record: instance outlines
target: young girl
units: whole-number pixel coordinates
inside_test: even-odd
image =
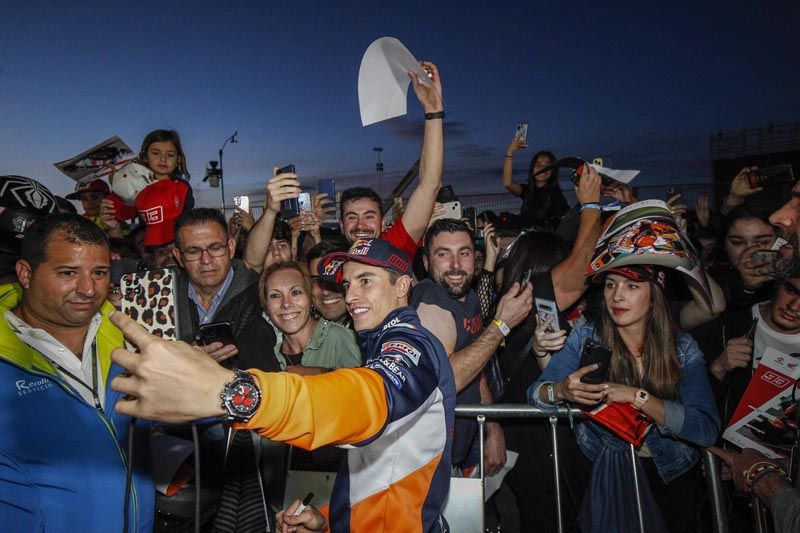
[[[611,269],[604,275],[602,308],[598,320],[573,331],[563,349],[554,356],[540,378],[529,390],[528,400],[545,410],[565,402],[587,406],[602,402],[631,404],[655,422],[637,453],[637,470],[641,479],[647,479],[640,485],[647,531],[683,531],[692,520],[699,497],[696,465],[699,459],[698,447],[709,447],[717,438],[720,422],[706,372],[703,356],[692,337],[676,329],[663,294],[664,273],[651,265],[637,265]],[[584,499],[580,520],[582,531],[636,531],[638,526],[628,445],[596,423],[588,421],[576,424],[575,430],[581,450],[593,462],[592,479]],[[587,338],[595,339],[612,348],[612,357],[605,384],[584,384],[580,378],[596,368],[594,364],[579,369],[582,343]]]
[[[190,176],[187,170],[187,164],[178,133],[173,130],[156,130],[149,133],[144,139],[139,155],[139,161],[151,170],[156,181],[140,192],[136,197],[135,206],[145,227],[145,246],[160,246],[174,241],[174,222],[181,213],[194,207],[194,201],[191,187],[188,182]]]

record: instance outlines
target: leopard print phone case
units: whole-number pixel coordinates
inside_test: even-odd
[[[122,305],[122,311],[140,324],[150,333],[168,340],[175,340],[179,339],[176,305],[177,275],[174,269],[165,268],[140,271],[123,275],[121,279]]]

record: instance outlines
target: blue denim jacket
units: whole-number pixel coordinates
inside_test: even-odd
[[[645,440],[663,482],[668,482],[688,471],[699,459],[699,451],[695,448],[711,446],[717,439],[720,427],[720,420],[708,379],[703,355],[696,343],[688,334],[680,332],[678,336],[677,349],[682,375],[678,385],[678,400],[664,400],[665,423],[654,428],[647,434]],[[584,339],[588,337],[596,338],[593,323],[573,330],[562,349],[551,360],[539,380],[532,384],[528,391],[528,402],[544,410],[552,410],[550,403],[539,401],[539,389],[547,382],[561,382],[579,367],[581,349]],[[577,440],[583,452],[590,460],[594,460],[602,443],[597,431],[606,433],[603,428],[592,422],[583,422],[575,425]],[[592,424],[592,429],[586,426]]]

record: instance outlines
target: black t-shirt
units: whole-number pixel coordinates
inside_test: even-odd
[[[459,351],[473,342],[482,329],[482,317],[479,299],[473,290],[470,290],[463,302],[451,297],[443,287],[429,278],[419,283],[412,289],[408,303],[415,308],[422,304],[435,305],[451,313],[456,325],[456,342],[454,351]],[[478,425],[474,420],[465,418],[456,418],[452,456],[452,464],[459,464],[465,459]],[[479,385],[480,375],[458,393],[456,399],[457,404],[476,404],[481,402]]]

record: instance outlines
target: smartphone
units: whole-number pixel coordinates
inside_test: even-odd
[[[336,196],[335,179],[319,179],[317,188],[318,192],[327,194],[327,200],[334,203],[336,200]],[[321,222],[323,226],[331,228],[337,227],[339,218],[339,207],[336,203],[336,212],[329,215]]]
[[[461,202],[455,201],[444,203],[445,213],[443,218],[455,219],[456,220],[461,220],[462,216],[462,211],[460,203]]]
[[[467,207],[462,210],[463,217],[467,219],[468,224],[469,224],[475,238],[478,238],[477,217],[476,207]]]
[[[245,195],[240,196],[234,196],[234,202],[235,206],[241,210],[249,213],[249,196]]]
[[[754,317],[751,323],[751,325],[745,337],[752,342],[754,339],[755,334],[759,320],[759,318],[758,317]]]
[[[300,214],[299,202],[297,198],[291,198],[281,201],[281,211],[280,215],[282,220],[288,220],[297,216]],[[294,164],[290,164],[277,170],[276,175],[287,173],[294,173],[296,172]]]
[[[452,185],[447,185],[440,188],[436,198],[436,202],[446,204],[451,202],[456,201],[456,197],[454,193]]]
[[[526,141],[527,139],[528,127],[528,123],[524,122],[516,123],[515,139],[520,140]]]
[[[179,335],[176,298],[177,282],[176,272],[169,268],[163,268],[129,273],[122,276],[120,285],[122,296],[121,307],[122,311],[140,324],[151,334],[170,340],[179,340]]]
[[[199,333],[197,339],[198,344],[205,346],[217,342],[221,342],[223,346],[232,344],[236,345],[232,327],[230,322],[225,321],[206,324],[199,327]]]
[[[526,286],[530,281],[532,274],[532,269],[526,269],[522,274],[519,279],[520,287],[518,291],[517,296],[525,290]]]
[[[310,193],[304,192],[299,194],[298,200],[298,204],[300,211],[312,211],[312,205]]]
[[[548,327],[546,331],[550,333],[562,330],[559,322],[557,305],[555,301],[539,298],[535,298],[536,314],[537,314],[538,322],[541,324],[545,323],[551,316],[553,320],[551,326]]]
[[[793,170],[791,164],[781,164],[757,169],[749,174],[749,180],[751,188],[755,188],[784,183],[790,183],[794,182]]]
[[[581,382],[591,384],[600,384],[605,382],[610,363],[612,353],[611,348],[596,341],[590,338],[586,338],[583,343],[580,361],[579,368],[583,368],[589,365],[596,364],[600,364],[599,368],[585,375],[581,378]]]

